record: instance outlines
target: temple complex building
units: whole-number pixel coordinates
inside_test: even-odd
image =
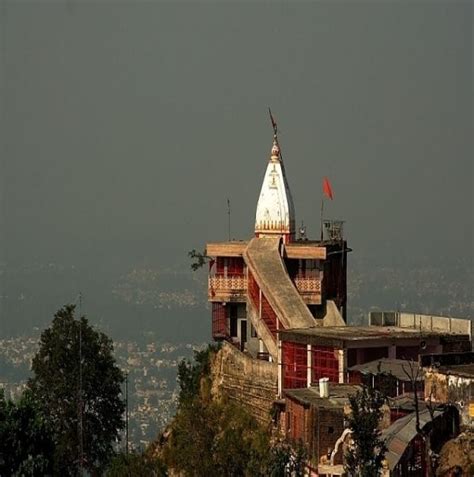
[[[260,422],[269,418],[271,409],[277,410],[277,427],[291,440],[301,439],[308,448],[310,475],[343,475],[343,465],[340,445],[347,435],[344,416],[347,411],[347,395],[357,391],[361,384],[379,383],[382,374],[390,374],[392,388],[389,394],[395,404],[391,414],[394,421],[410,414],[412,405],[406,394],[414,389],[403,375],[403,362],[420,363],[422,356],[470,352],[472,348],[472,324],[471,320],[395,312],[370,313],[368,326],[347,326],[347,262],[350,249],[343,234],[343,221],[322,220],[320,239],[310,240],[302,229],[297,235],[295,211],[274,125],[275,133],[256,209],[254,236],[244,240],[207,243],[206,254],[209,259],[208,298],[212,309],[212,338],[224,343],[218,366],[214,371],[216,386],[233,399],[240,400]],[[400,455],[387,468],[388,475],[398,475],[395,470],[403,460]],[[407,449],[415,446],[411,441],[406,444]],[[406,426],[413,422],[407,416]],[[325,393],[320,386],[326,382]],[[423,395],[423,383],[418,389]]]

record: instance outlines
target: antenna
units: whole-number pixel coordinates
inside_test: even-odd
[[[228,212],[227,210],[228,216],[228,239],[230,242],[231,238],[231,209],[230,202],[229,198],[227,198],[227,202]]]

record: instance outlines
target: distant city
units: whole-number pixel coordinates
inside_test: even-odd
[[[156,437],[174,415],[177,395],[177,388],[176,383],[178,363],[183,359],[190,359],[199,345],[163,343],[152,341],[145,345],[140,345],[136,342],[128,342],[116,341],[114,345],[116,358],[119,366],[128,376],[129,434],[129,440],[132,448],[143,448]],[[7,398],[14,399],[20,396],[25,387],[33,357],[38,348],[38,337],[19,337],[17,338],[0,340],[0,387],[3,387]],[[149,340],[153,336],[148,334]]]
[[[128,375],[129,405],[129,441],[134,448],[143,448],[159,434],[174,415],[177,395],[177,366],[181,359],[191,359],[194,351],[210,341],[205,272],[189,272],[184,265],[172,270],[138,266],[117,275],[104,273],[95,275],[93,280],[87,281],[83,271],[73,266],[50,264],[25,267],[10,267],[4,264],[0,268],[2,326],[0,330],[0,387],[4,387],[7,397],[14,398],[20,394],[30,374],[31,361],[36,351],[40,332],[49,325],[56,310],[65,303],[76,302],[81,283],[89,283],[88,287],[81,290],[83,294],[82,311],[92,323],[113,338],[117,362]],[[437,266],[418,264],[400,266],[370,264],[359,258],[349,257],[348,287],[349,323],[364,324],[369,311],[380,309],[397,309],[464,317],[474,316],[474,304],[472,297],[473,270],[470,263],[460,260],[447,263],[439,262]]]

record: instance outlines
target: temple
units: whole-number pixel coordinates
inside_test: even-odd
[[[296,328],[311,328],[317,326],[344,326],[346,318],[346,279],[348,246],[342,235],[342,226],[324,240],[310,241],[304,237],[296,238],[294,205],[287,179],[278,141],[275,134],[256,210],[255,237],[247,241],[235,241],[206,244],[207,255],[212,258],[210,262],[208,295],[212,306],[212,335],[215,340],[228,340],[241,350],[261,359],[277,360],[277,335],[280,331]],[[333,232],[336,225],[327,222],[327,230]]]
[[[224,342],[218,369],[220,386],[231,398],[241,401],[258,420],[265,421],[270,414],[270,409],[276,409],[277,420],[275,424],[288,439],[303,442],[308,451],[308,468],[311,475],[344,475],[342,445],[346,440],[345,416],[348,406],[347,396],[357,391],[368,373],[381,374],[380,369],[399,370],[407,362],[419,362],[422,356],[471,352],[472,324],[470,320],[398,312],[370,313],[368,326],[347,326],[347,262],[350,249],[343,234],[343,221],[321,220],[321,236],[315,240],[308,239],[304,230],[295,231],[296,215],[274,123],[274,136],[256,208],[254,236],[246,240],[207,243],[206,254],[209,258],[208,297],[212,307],[212,339]],[[405,393],[413,391],[413,383],[408,383],[399,371],[391,396],[396,404],[389,424],[411,412]],[[415,441],[410,441],[387,465],[387,475],[406,475],[396,472],[410,465],[406,456],[413,456]],[[415,421],[407,419],[406,426],[412,426]],[[378,381],[372,376],[372,387]],[[449,433],[440,433],[447,438]]]

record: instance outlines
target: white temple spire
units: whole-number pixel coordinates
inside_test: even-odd
[[[276,133],[276,124],[270,113],[274,130],[274,135],[270,158],[264,178],[257,206],[256,216],[255,233],[257,237],[282,236],[286,244],[294,239],[295,233],[295,215],[293,201],[286,177],[277,136]]]

